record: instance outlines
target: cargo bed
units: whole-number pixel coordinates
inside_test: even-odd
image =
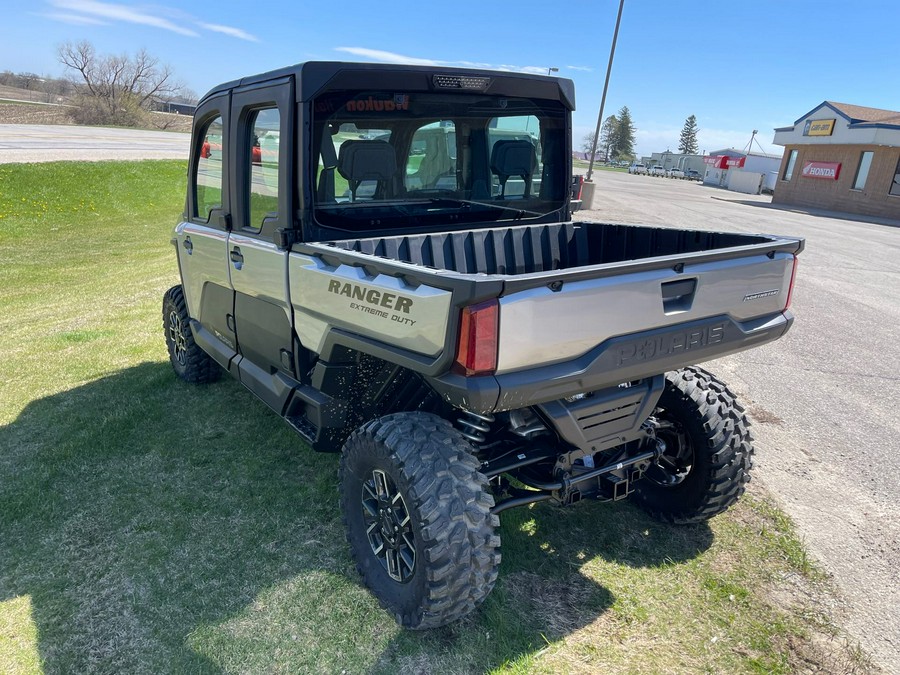
[[[323,317],[347,342],[427,374],[447,398],[478,411],[511,409],[637,379],[722,356],[777,339],[787,331],[793,318],[787,310],[796,255],[802,248],[803,240],[782,237],[581,222],[573,222],[341,240],[300,245],[304,255],[294,288],[299,326],[323,327],[300,337],[316,351],[326,344]],[[457,346],[460,309],[493,298],[499,307],[494,373],[471,378],[450,369]],[[406,293],[430,319],[409,328],[392,321],[374,321],[358,311],[345,309],[334,293],[321,292],[336,279],[357,285],[360,293]]]
[[[342,240],[329,242],[330,246],[396,261],[465,274],[524,275],[539,272],[577,268],[731,249],[738,254],[747,247],[785,246],[794,251],[799,250],[797,240],[768,236],[643,226],[580,222],[569,222],[524,226],[495,227],[487,229]]]

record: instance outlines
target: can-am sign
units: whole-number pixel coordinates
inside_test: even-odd
[[[841,163],[827,162],[807,161],[802,170],[802,176],[812,178],[835,180],[839,178]]]

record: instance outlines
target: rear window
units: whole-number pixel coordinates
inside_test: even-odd
[[[314,186],[314,218],[321,226],[354,232],[464,226],[470,223],[515,220],[544,215],[564,207],[568,189],[567,112],[559,101],[503,97],[475,92],[428,92],[368,91],[325,93],[313,101]]]

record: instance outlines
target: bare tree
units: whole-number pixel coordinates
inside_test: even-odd
[[[75,44],[65,43],[58,47],[58,60],[71,71],[72,80],[81,87],[75,98],[75,121],[87,124],[114,124],[126,126],[146,125],[148,112],[156,101],[168,99],[177,95],[184,87],[175,81],[171,69],[142,49],[132,57],[126,55],[98,55],[93,45],[86,40]]]

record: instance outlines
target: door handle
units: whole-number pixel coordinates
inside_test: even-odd
[[[239,247],[236,247],[230,251],[230,259],[237,269],[240,269],[243,263],[244,259]]]
[[[182,244],[184,248],[190,256],[192,252],[193,245],[189,236],[183,240]]]

